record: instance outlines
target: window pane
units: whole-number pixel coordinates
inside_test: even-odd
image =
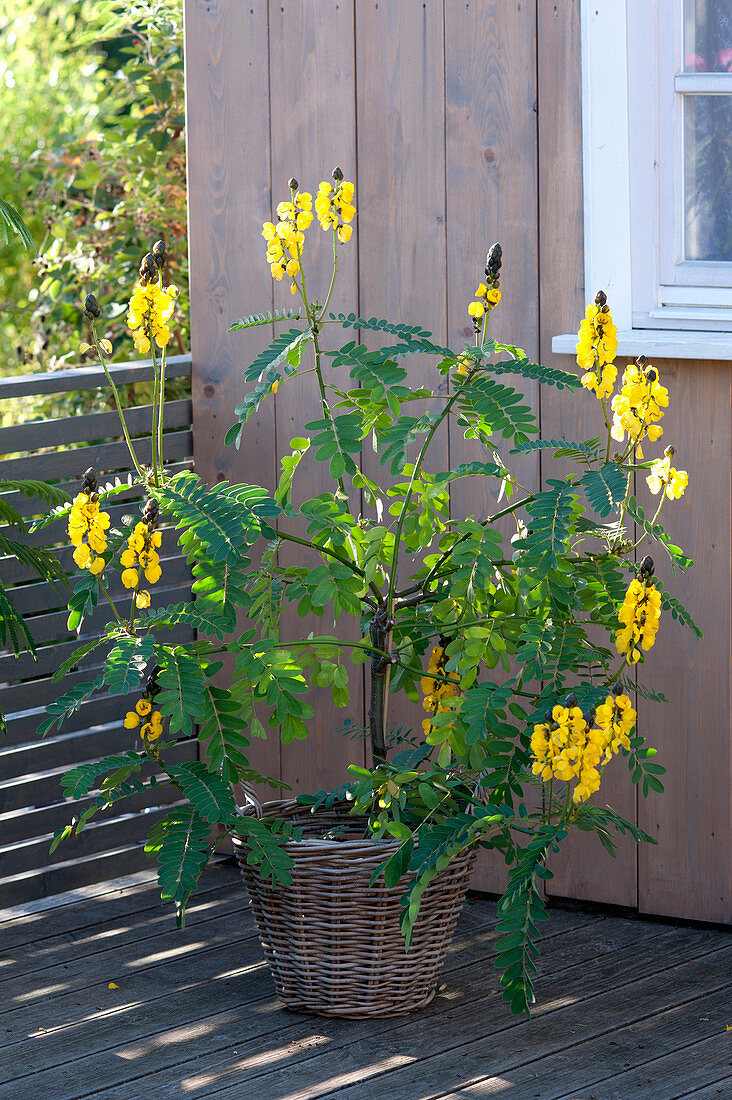
[[[732,95],[686,95],[684,99],[685,259],[692,260],[732,262]]]
[[[732,0],[684,0],[684,72],[732,72]]]

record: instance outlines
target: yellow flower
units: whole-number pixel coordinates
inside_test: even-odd
[[[612,399],[612,408],[614,416],[611,432],[612,437],[621,443],[627,435],[634,448],[638,446],[646,434],[654,443],[663,433],[663,429],[658,423],[664,415],[663,410],[668,404],[668,391],[660,385],[658,370],[654,367],[645,365],[645,361],[642,357],[636,364],[629,365],[624,372],[621,392]]]
[[[485,308],[482,302],[475,301],[470,303],[468,307],[468,314],[471,316],[479,319],[483,317],[485,312]]]
[[[138,572],[134,569],[130,568],[124,570],[122,573],[121,578],[123,585],[127,588],[136,588],[138,583]]]
[[[107,550],[107,538],[106,531],[110,525],[110,518],[108,513],[101,511],[98,499],[92,499],[92,493],[80,492],[75,498],[68,518],[68,533],[70,541],[75,548],[73,558],[78,568],[87,569],[97,575],[102,572],[105,566],[104,559],[99,556]]]
[[[143,609],[149,607],[151,603],[151,599],[149,591],[145,590],[139,590],[135,596],[135,603],[137,608]]]
[[[488,291],[486,296],[488,300],[491,304],[495,305],[499,303],[501,299],[501,291],[496,287],[494,287]]]
[[[665,487],[667,496],[671,499],[676,499],[682,497],[688,484],[688,475],[686,471],[674,469],[671,465],[671,459],[670,455],[654,463],[646,480],[651,492],[656,495]]]
[[[628,663],[635,664],[640,660],[641,652],[639,647],[647,651],[654,645],[660,621],[661,595],[652,583],[644,584],[638,579],[634,579],[628,589],[622,605],[617,615],[622,628],[616,632],[615,644],[620,654],[627,654]]]
[[[134,710],[126,713],[124,720],[124,727],[130,729],[136,728],[140,724],[140,719],[138,715]]]
[[[112,345],[110,341],[106,339],[102,339],[99,341],[99,345],[102,351],[109,357],[112,353],[113,349]]]
[[[138,284],[130,299],[127,317],[127,324],[132,333],[136,349],[142,353],[149,351],[151,339],[161,348],[166,346],[170,339],[170,331],[165,322],[170,318],[174,310],[174,301],[177,294],[177,287],[173,296],[169,292],[170,288],[162,288],[156,283],[148,283],[144,285]]]
[[[346,243],[351,237],[351,228],[349,224],[354,218],[357,210],[353,204],[354,186],[353,182],[342,180],[336,180],[335,187],[325,181],[321,182],[315,201],[315,211],[323,230],[334,230],[340,243]]]
[[[147,581],[151,584],[155,584],[160,578],[162,574],[161,567],[157,564],[150,564],[145,570],[145,576]]]
[[[152,705],[149,699],[142,697],[136,704],[135,708],[138,715],[143,716],[149,715],[152,709]]]
[[[595,299],[595,303],[587,306],[584,319],[581,321],[576,348],[578,364],[584,371],[581,381],[583,386],[596,394],[599,400],[610,396],[617,376],[617,369],[612,364],[617,350],[617,334],[604,292],[599,291]]]

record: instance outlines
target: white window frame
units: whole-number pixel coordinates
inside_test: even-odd
[[[581,0],[585,285],[588,302],[598,288],[606,291],[619,336],[619,355],[651,354],[657,357],[732,359],[732,290],[731,265],[693,264],[694,278],[685,284],[685,265],[672,263],[680,253],[680,226],[671,234],[661,231],[660,209],[681,211],[678,188],[683,187],[681,153],[683,138],[680,104],[683,91],[703,91],[732,80],[727,74],[680,74],[682,1],[676,0]],[[665,58],[667,71],[671,55],[676,75],[658,96],[659,58]],[[664,156],[675,155],[676,174],[665,172],[666,190],[659,188],[661,147]],[[554,352],[574,352],[575,334],[566,334],[553,338]]]

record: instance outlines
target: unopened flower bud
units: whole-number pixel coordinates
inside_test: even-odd
[[[91,320],[101,317],[101,311],[96,298],[94,294],[88,293],[84,301],[84,315],[90,320]]]
[[[547,709],[544,714],[544,719],[545,723],[551,722],[553,717],[551,709]]]
[[[650,555],[646,555],[642,560],[640,564],[640,572],[649,576],[652,576],[654,572],[654,560]]]
[[[293,191],[297,191],[298,187],[298,182],[295,177],[291,177],[288,182],[289,188]]]
[[[669,459],[673,458],[675,454],[675,450],[673,446],[668,446],[664,452],[665,457],[669,458]]]
[[[567,697],[566,702],[566,706],[571,708],[577,706],[578,700],[576,694],[570,693]]]
[[[156,256],[160,254],[165,254],[166,250],[166,246],[165,241],[159,240],[154,243],[152,250],[152,253]]]
[[[332,172],[332,178],[337,182],[343,181],[343,173],[340,167],[336,166]]]
[[[604,291],[601,290],[597,292],[595,299],[595,303],[602,312],[607,304],[607,296]]]
[[[647,361],[647,357],[642,354],[636,360],[637,365],[642,368]]]
[[[645,372],[645,376],[646,380],[650,383],[656,382],[658,378],[658,374],[655,368],[649,367]]]

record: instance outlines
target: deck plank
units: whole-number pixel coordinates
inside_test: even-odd
[[[289,1072],[302,1084],[311,1077],[322,1081],[323,1059],[314,1057],[327,1050],[326,1063],[338,1067],[349,1060],[348,1050],[355,1045],[390,1044],[402,1050],[414,1027],[414,1019],[405,1018],[357,1021],[313,1019],[276,1011],[275,1000],[264,1011],[265,1027],[253,1020],[236,1020],[219,1028],[205,1052],[183,1061],[167,1054],[167,1067],[151,1074],[157,1053],[151,1052],[152,1064],[146,1059],[145,1083],[155,1096],[170,1097],[181,1095],[234,1097],[242,1087],[256,1085],[258,1097],[278,1097]],[[464,1020],[468,1029],[486,1008],[489,997],[495,999],[495,973],[491,966],[495,951],[495,935],[469,936],[463,944],[457,939],[442,975],[444,986],[432,1006],[419,1015],[420,1043],[432,1050],[446,1041],[441,1015],[458,1001],[462,1017],[449,1032],[460,1031]],[[627,921],[611,931],[602,919],[594,918],[577,927],[577,914],[561,913],[553,935],[546,938],[543,955],[553,972],[576,963],[577,951],[611,951],[660,929]],[[122,1100],[131,1083],[127,1082],[108,1094],[110,1100]],[[506,1020],[506,1012],[501,1008],[498,1019]],[[568,940],[575,946],[570,952]]]
[[[30,906],[0,924],[0,1100],[73,1100],[187,1097],[232,1100],[256,1095],[258,1100],[340,1100],[367,1095],[369,1100],[466,1100],[495,1094],[503,1100],[654,1100],[687,1097],[714,1100],[729,1093],[730,1039],[724,1028],[732,1019],[729,935],[710,929],[554,910],[545,937],[534,1018],[530,1023],[511,1017],[498,996],[498,975],[494,968],[496,903],[478,897],[465,905],[433,1005],[411,1017],[364,1021],[332,1020],[286,1012],[275,997],[236,868],[224,863],[211,869],[194,901],[185,933],[174,931],[168,907],[159,901],[157,884],[133,879],[123,895],[119,885],[42,911]]]
[[[542,1058],[532,1059],[501,1076],[482,1077],[461,1088],[444,1093],[439,1100],[474,1100],[500,1092],[501,1100],[522,1100],[540,1095],[541,1100],[574,1100],[579,1090],[600,1100],[607,1100],[611,1095],[620,1100],[643,1095],[637,1082],[623,1091],[611,1092],[617,1081],[629,1081],[628,1074],[635,1073],[639,1081],[654,1082],[656,1073],[663,1068],[659,1062],[668,1055],[679,1056],[682,1066],[685,1059],[695,1059],[699,1042],[725,1033],[725,1007],[720,997],[711,1008],[705,992],[695,999],[673,1009],[649,1016],[628,1026],[606,1031],[593,1040],[576,1043],[568,1035],[566,1048]],[[648,1100],[658,1100],[667,1093],[658,1092],[649,1094]]]
[[[38,1089],[52,1094],[55,1100],[78,1100],[77,1080],[120,1084],[120,1095],[125,1095],[138,1058],[145,1056],[145,1086],[162,1095],[163,1080],[176,1096],[180,1079],[179,1064],[187,1065],[192,1049],[197,1073],[210,1064],[218,1074],[219,1064],[239,1042],[256,1042],[266,1050],[271,1032],[288,1031],[277,1043],[295,1039],[306,1041],[312,1030],[312,1021],[283,1011],[275,997],[268,969],[255,963],[262,957],[257,945],[249,944],[246,957],[239,953],[240,970],[232,970],[232,960],[226,944],[206,956],[210,981],[203,972],[195,988],[186,982],[180,990],[170,989],[168,982],[160,991],[156,974],[152,973],[145,1001],[139,985],[134,990],[140,999],[132,1000],[132,991],[120,981],[127,1002],[97,1018],[82,1017],[50,1034],[28,1034],[37,1044],[20,1044],[22,1068],[14,1070],[18,1100],[30,1100]],[[446,961],[445,975],[467,970],[467,984],[480,991],[483,974],[493,958],[495,934],[489,928],[495,921],[495,906],[484,903],[466,908],[461,927]],[[580,925],[597,927],[598,921],[560,912],[554,928],[556,940]],[[318,1021],[318,1025],[333,1025],[347,1041],[359,1034],[362,1024],[349,1021]],[[371,1030],[385,1030],[401,1021],[369,1021]],[[75,1076],[66,1082],[63,1076],[72,1062]],[[179,1036],[185,1036],[185,1055],[178,1047]],[[152,1073],[158,1065],[166,1068],[163,1074]],[[82,1044],[87,1057],[78,1055],[78,1045]]]

